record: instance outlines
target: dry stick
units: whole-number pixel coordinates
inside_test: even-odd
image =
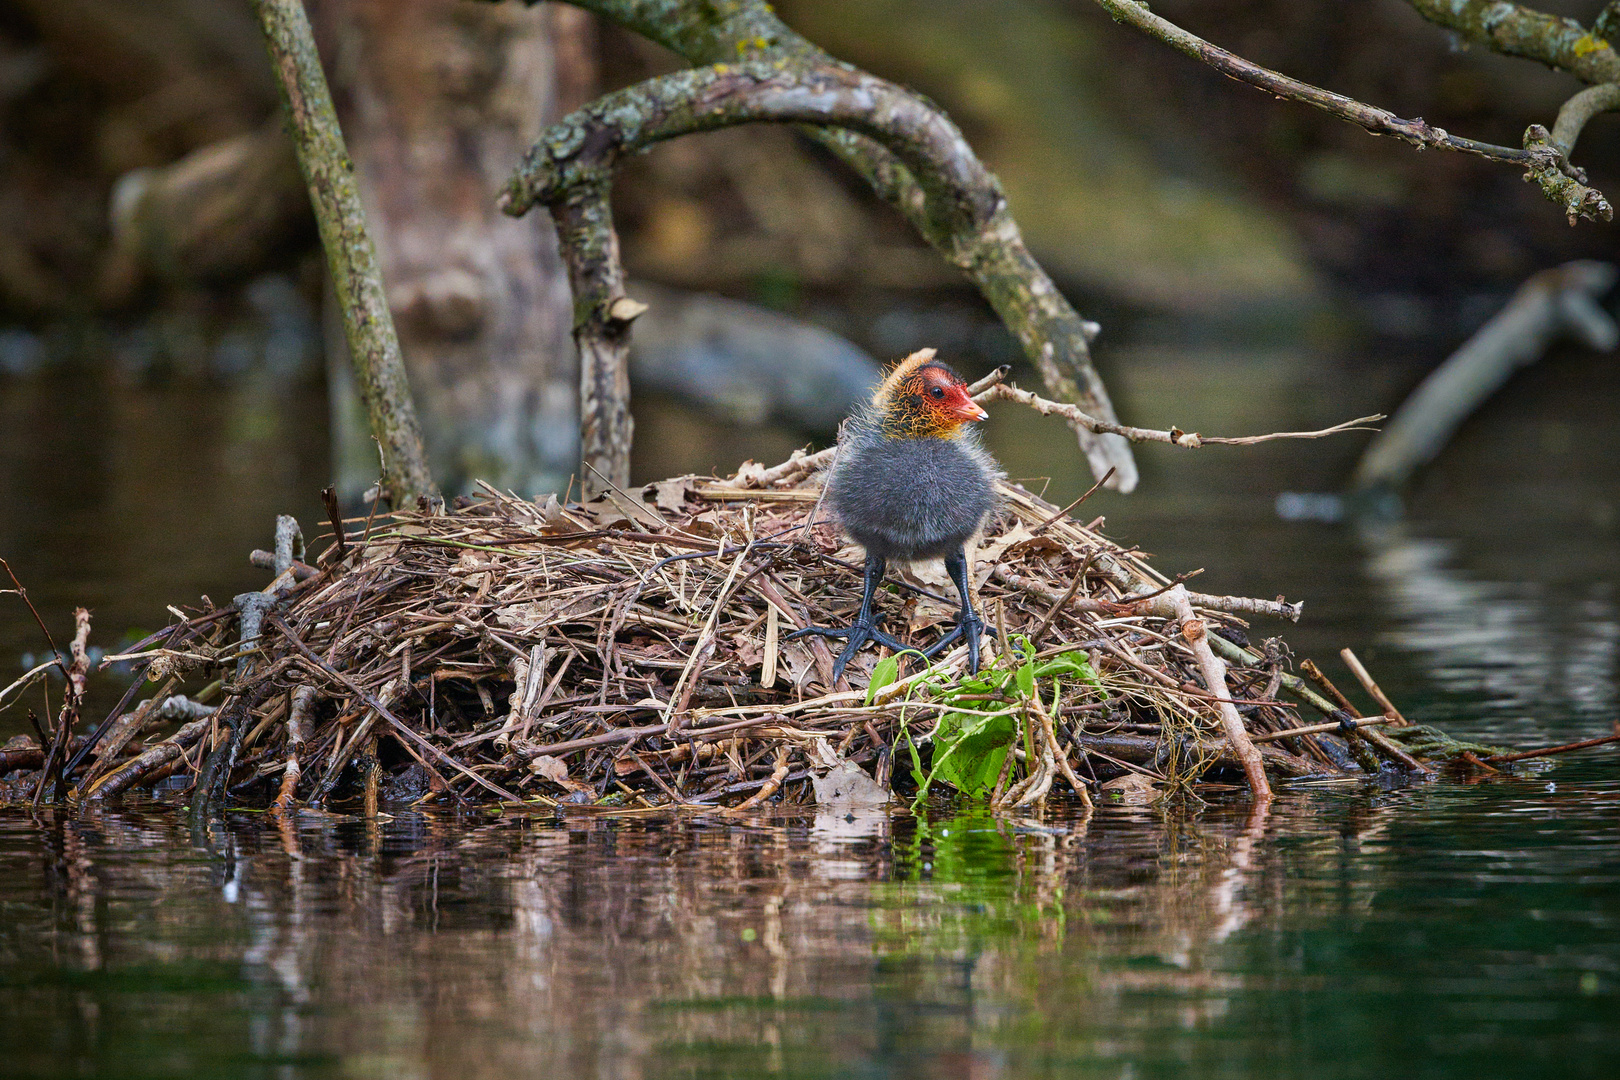
[[[1410,726],[1410,722],[1400,712],[1385,694],[1352,650],[1348,647],[1341,649],[1340,655],[1347,666],[1367,691],[1381,707],[1385,716],[1389,718],[1394,725],[1402,727]]]
[[[382,770],[378,753],[378,739],[374,733],[368,740],[363,756],[365,776],[363,796],[363,814],[368,819],[374,819],[378,816],[379,806],[381,774]]]
[[[403,506],[434,489],[393,321],[360,197],[356,172],[348,154],[302,0],[254,0],[274,69],[301,170],[307,184],[344,323],[351,361],[373,434],[381,448],[384,490],[393,506]]]
[[[1259,743],[1327,732],[1341,732],[1345,726],[1343,722],[1339,721],[1279,730],[1274,732],[1251,735],[1251,741]],[[1353,729],[1358,731],[1363,728],[1393,722],[1389,717],[1378,717],[1365,719],[1353,719]]]
[[[517,796],[468,769],[405,724],[372,695],[347,676],[333,668],[312,651],[294,633],[278,614],[271,613],[267,618],[283,635],[286,641],[322,674],[344,686],[349,692],[387,722],[402,739],[413,742],[439,760],[504,799],[513,802],[522,802]]]
[[[72,728],[79,718],[79,710],[85,694],[89,664],[86,648],[90,627],[90,612],[83,607],[75,609],[75,635],[70,645],[71,662],[64,670],[67,677],[62,704],[52,742],[41,769],[40,779],[34,794],[33,806],[37,810],[48,778],[54,781],[54,798],[57,803],[65,802],[67,795],[64,768]]]
[[[1368,730],[1364,732],[1358,731],[1351,737],[1361,736],[1376,749],[1411,770],[1426,773],[1432,771],[1380,732]],[[1339,709],[1358,722],[1363,718],[1361,712],[1347,699],[1313,661],[1307,659],[1301,663],[1301,670],[1331,695],[1338,704]],[[1303,680],[1292,677],[1297,685],[1289,685],[1290,676],[1285,675],[1283,683],[1298,692],[1304,685]],[[1330,715],[1334,710],[1330,707],[1321,710]],[[1330,703],[1320,702],[1324,706]]]
[[[125,745],[140,732],[153,712],[165,704],[179,681],[178,676],[170,676],[151,697],[140,703],[121,728],[114,724],[108,728],[109,735],[99,742],[94,759],[86,773],[83,783],[93,782],[97,775],[111,765]],[[125,700],[146,681],[142,678],[137,680],[126,693]],[[111,717],[116,720],[120,710],[115,710]]]
[[[1071,404],[1049,400],[1006,383],[999,383],[980,396],[979,400],[1008,400],[1027,406],[1044,415],[1058,416],[1098,434],[1116,434],[1132,442],[1150,442],[1166,444],[1186,449],[1196,449],[1206,445],[1222,445],[1245,446],[1286,439],[1315,439],[1343,432],[1377,430],[1365,426],[1384,419],[1383,414],[1375,414],[1344,422],[1325,429],[1305,432],[1280,432],[1254,436],[1232,437],[1205,436],[1175,428],[1160,430],[1140,428],[1093,417]]]
[[[729,600],[733,583],[752,546],[751,542],[737,555],[724,582],[716,596],[709,616],[690,654],[686,665],[672,691],[666,713],[666,725],[670,738],[679,730],[679,717],[689,703],[692,691],[689,683],[716,644],[715,630],[721,614]]]
[[[1316,664],[1313,660],[1307,659],[1302,661],[1300,667],[1307,677],[1325,691],[1337,704],[1338,708],[1359,719],[1362,715],[1359,709],[1348,699]]]
[[[286,740],[287,757],[278,793],[270,809],[272,815],[291,814],[296,808],[296,790],[301,778],[300,754],[304,752],[307,737],[305,723],[318,692],[314,686],[306,684],[298,687],[293,691],[292,702],[288,715]]]
[[[16,593],[23,601],[28,608],[51,650],[53,661],[66,675],[67,667],[62,662],[60,653],[44,621],[28,596],[27,592],[6,560],[0,557],[0,567],[3,567],[13,583]]]
[[[774,771],[756,793],[734,807],[721,809],[719,813],[732,814],[747,812],[774,795],[780,788],[789,775],[788,750],[785,745],[778,747]]]
[[[1558,754],[1613,743],[1620,742],[1620,733],[1547,748],[1505,755],[1492,755],[1482,760],[1486,762],[1502,764]]]
[[[664,733],[668,728],[665,723],[629,728],[621,728],[602,734],[548,745],[516,748],[526,757],[539,755],[560,756],[570,753],[623,743],[633,743],[651,735]],[[783,722],[780,713],[765,715],[705,728],[684,727],[679,734],[686,739],[704,739],[714,735]]]
[[[1184,586],[1178,583],[1166,595],[1180,617],[1182,634],[1192,648],[1200,664],[1208,691],[1212,695],[1232,697],[1226,682],[1226,666],[1214,653],[1209,643],[1206,624],[1195,615]],[[1272,798],[1260,753],[1253,745],[1238,713],[1230,702],[1217,700],[1217,710],[1227,738],[1241,761],[1247,782],[1256,800],[1263,802]]]
[[[771,689],[775,685],[779,655],[779,634],[780,612],[776,605],[768,602],[765,641],[760,680],[761,689]]]
[[[533,721],[546,707],[554,695],[577,653],[570,651],[563,659],[558,670],[531,708],[526,707],[523,722],[516,736],[520,740],[526,740]]]
[[[1086,492],[1030,530],[1032,535],[1038,535],[1059,520],[1070,514],[1074,509],[1087,500],[1105,484],[1111,474],[1106,474],[1102,478],[1098,479]]]
[[[1096,0],[1115,20],[1126,23],[1233,78],[1277,96],[1307,104],[1352,123],[1376,135],[1394,136],[1420,149],[1432,146],[1526,167],[1550,199],[1562,205],[1572,224],[1577,216],[1609,221],[1613,210],[1600,193],[1584,186],[1584,176],[1568,163],[1567,148],[1555,145],[1544,127],[1532,124],[1526,132],[1523,150],[1454,136],[1420,119],[1405,120],[1388,111],[1271,71],[1218,47],[1150,12],[1147,5],[1133,0]],[[1493,25],[1508,21],[1501,12],[1515,5],[1500,3],[1457,4],[1454,0],[1410,0],[1426,18],[1463,30],[1466,20],[1457,14],[1460,8],[1491,9],[1478,26],[1466,25],[1497,48]],[[1613,61],[1613,50],[1584,32],[1572,53],[1577,62],[1584,53]],[[1620,71],[1590,81],[1614,82]],[[1551,32],[1549,38],[1571,38],[1570,34]],[[1565,60],[1549,61],[1568,67]]]
[[[1048,742],[1055,752],[1057,765],[1062,774],[1088,811],[1094,808],[1088,787],[1077,777],[1067,758],[1067,753],[1058,743],[1054,722],[1045,707],[1038,693],[1034,697],[1034,705],[1043,725]]]
[[[83,797],[85,801],[103,800],[121,793],[180,758],[186,748],[201,739],[212,728],[213,718],[209,716],[189,723],[163,741],[147,749],[130,761],[105,773],[87,788]]]
[[[972,394],[973,400],[980,403],[1004,400],[1024,405],[1043,415],[1055,415],[1095,433],[1117,435],[1131,442],[1148,442],[1166,444],[1185,449],[1196,449],[1210,445],[1248,446],[1272,441],[1315,439],[1346,432],[1377,430],[1366,426],[1385,419],[1384,414],[1374,414],[1341,423],[1325,429],[1302,432],[1275,432],[1262,435],[1233,437],[1203,435],[1178,429],[1149,429],[1124,425],[1095,417],[1070,404],[1050,400],[998,380],[985,389]],[[781,465],[758,472],[739,473],[737,487],[762,486],[817,471],[830,465],[836,451],[835,446],[815,453],[791,458]],[[1086,493],[1068,507],[1035,526],[1033,531],[1044,530],[1108,481],[1105,473]]]

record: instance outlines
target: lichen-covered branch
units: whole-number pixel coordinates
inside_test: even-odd
[[[1574,146],[1587,123],[1598,114],[1620,108],[1620,83],[1606,83],[1590,87],[1571,97],[1561,107],[1550,138],[1566,156],[1573,152]]]
[[[395,506],[404,506],[434,489],[401,354],[355,176],[301,0],[254,0],[282,97],[285,113],[315,214],[344,323],[356,377],[373,432],[381,447],[384,493]]]
[[[979,288],[1015,335],[1054,396],[1080,404],[1088,413],[1112,421],[1116,418],[1109,396],[1091,361],[1085,323],[1030,254],[994,180],[946,118],[922,98],[893,89],[929,112],[956,136],[951,145],[961,162],[929,161],[922,177],[914,169],[924,162],[902,158],[882,136],[811,119],[804,129],[863,177]],[[814,70],[860,74],[827,54],[786,26],[763,0],[730,0],[720,3],[685,0],[569,0],[673,50],[694,65],[771,64],[777,71]],[[1115,470],[1109,486],[1130,492],[1139,476],[1126,441],[1080,429],[1076,434],[1096,476]],[[986,227],[975,234],[958,230],[963,192],[933,181],[955,172],[983,177],[987,188],[970,199],[993,211]],[[542,138],[566,129],[567,120]]]
[[[1530,164],[1530,157],[1524,150],[1459,138],[1419,118],[1406,120],[1387,110],[1291,78],[1251,62],[1213,44],[1152,13],[1145,4],[1132,0],[1095,0],[1115,20],[1131,26],[1238,81],[1244,82],[1283,98],[1307,104],[1355,124],[1372,133],[1399,138],[1419,148],[1442,148],[1520,164]]]
[[[1584,173],[1568,162],[1573,137],[1565,145],[1539,125],[1529,125],[1522,150],[1458,137],[1419,118],[1407,120],[1385,110],[1277,73],[1214,45],[1150,12],[1140,0],[1096,0],[1111,16],[1236,79],[1283,98],[1308,104],[1377,134],[1399,138],[1421,149],[1433,146],[1526,167],[1526,179],[1534,179],[1549,199],[1563,208],[1572,225],[1577,219],[1612,220],[1612,208],[1601,192],[1586,186]],[[1560,124],[1576,100],[1581,101],[1569,115],[1569,126],[1576,134],[1594,112],[1613,107],[1606,95],[1578,96],[1560,112]],[[1596,50],[1614,56],[1609,45],[1588,33],[1585,45],[1569,47],[1572,54],[1586,55]],[[1580,30],[1572,21],[1537,16],[1548,33],[1567,34],[1566,23]],[[1481,6],[1513,10],[1497,13],[1530,21],[1526,9],[1499,2]],[[1430,18],[1427,8],[1471,8],[1481,5],[1411,2]],[[1522,46],[1520,34],[1528,35],[1530,30],[1523,28],[1502,39]],[[1488,19],[1480,26],[1499,27],[1499,23]],[[1561,55],[1549,45],[1547,55]]]
[[[1608,40],[1572,19],[1552,15],[1502,0],[1408,0],[1411,6],[1426,19],[1480,43],[1501,54],[1530,59],[1567,72],[1587,83],[1620,82],[1620,56]]]

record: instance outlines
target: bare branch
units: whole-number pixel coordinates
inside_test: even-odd
[[[1244,446],[1285,439],[1313,439],[1346,432],[1379,430],[1368,426],[1386,418],[1381,413],[1343,422],[1326,429],[1306,432],[1282,432],[1240,437],[1205,436],[1175,428],[1163,430],[1138,428],[1095,418],[1071,404],[1052,401],[1003,382],[1007,371],[1003,366],[969,387],[973,400],[982,403],[998,400],[1008,400],[1027,406],[1044,415],[1060,416],[1074,426],[1095,432],[1111,434],[1134,443],[1150,442],[1167,444],[1185,449],[1196,449],[1208,445]],[[797,451],[786,461],[767,469],[754,465],[739,472],[736,477],[737,487],[767,487],[774,484],[791,482],[830,465],[836,452],[835,446],[808,454]]]
[[[1233,78],[1286,99],[1302,102],[1355,124],[1372,133],[1399,138],[1421,149],[1431,147],[1442,148],[1518,164],[1532,164],[1530,155],[1524,150],[1456,137],[1420,118],[1407,120],[1381,108],[1291,78],[1251,62],[1209,42],[1150,12],[1147,6],[1134,0],[1095,0],[1117,21],[1126,23]]]
[[[1483,44],[1500,54],[1530,59],[1567,72],[1589,84],[1620,81],[1620,58],[1610,43],[1572,19],[1547,14],[1503,0],[1408,0],[1412,7],[1426,19]]]
[[[1251,445],[1283,439],[1313,439],[1350,431],[1374,431],[1368,425],[1384,419],[1381,413],[1344,422],[1326,429],[1306,432],[1282,432],[1240,437],[1205,436],[1175,428],[1164,430],[1138,428],[1090,417],[1075,406],[1042,398],[1032,393],[1000,382],[974,398],[979,401],[1010,400],[1034,409],[1044,415],[1055,415],[1093,431],[1114,434],[1133,442],[1156,442],[1187,449],[1196,449],[1206,445]]]
[[[394,507],[401,507],[434,490],[413,401],[355,177],[303,4],[296,0],[254,0],[279,85],[287,121],[315,213],[344,324],[355,375],[375,435],[382,450],[385,490]]]
[[[1080,403],[1093,414],[1112,420],[1116,417],[1104,385],[1091,362],[1088,343],[1096,332],[1096,324],[1082,320],[1029,252],[992,178],[962,144],[972,168],[989,179],[998,208],[989,227],[974,236],[955,230],[960,193],[930,181],[938,166],[919,176],[882,138],[822,122],[803,129],[857,172],[980,290],[1018,340],[1054,396]],[[835,60],[781,22],[765,0],[730,0],[722,5],[649,0],[569,0],[657,42],[691,62],[735,70],[740,62],[767,62],[777,69],[829,68],[855,74],[854,69]],[[1127,442],[1080,429],[1077,435],[1095,476],[1116,469],[1110,486],[1128,492],[1136,486],[1138,474]],[[933,105],[910,95],[936,115]],[[563,131],[566,121],[546,134]]]
[[[1568,146],[1561,145],[1539,125],[1531,125],[1526,131],[1522,150],[1454,136],[1420,118],[1407,120],[1381,108],[1291,78],[1251,62],[1210,43],[1156,15],[1136,0],[1095,0],[1114,17],[1235,79],[1287,99],[1302,102],[1362,127],[1371,133],[1396,137],[1420,149],[1435,147],[1526,167],[1526,178],[1535,180],[1548,198],[1563,208],[1572,225],[1579,218],[1610,221],[1613,209],[1601,193],[1585,185],[1585,175],[1568,163]],[[1591,43],[1587,50],[1614,54],[1608,44],[1586,34]],[[1510,3],[1478,5],[1496,9],[1514,9]],[[1425,2],[1410,0],[1428,17]],[[1577,134],[1585,118],[1576,123],[1573,113],[1570,120]],[[1561,24],[1571,22],[1542,16],[1543,20]]]
[[[1586,89],[1568,99],[1560,109],[1558,117],[1551,134],[1551,140],[1566,157],[1572,153],[1579,136],[1587,123],[1598,114],[1620,108],[1620,83],[1604,83]]]

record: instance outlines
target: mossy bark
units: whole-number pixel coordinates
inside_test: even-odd
[[[300,0],[253,0],[264,31],[302,173],[307,184],[345,328],[357,383],[382,454],[384,496],[398,507],[434,490],[395,329],[361,202],[353,164],[347,151],[305,11]]]
[[[892,87],[891,103],[907,99],[939,120],[952,137],[939,143],[937,126],[898,125],[878,108],[816,114],[814,107],[774,110],[732,79],[740,77],[763,79],[776,72],[784,89],[795,75],[813,73],[824,80],[837,71],[872,88],[887,85],[833,58],[786,26],[763,0],[569,0],[671,49],[695,65],[709,65],[702,84],[730,96],[724,109],[712,99],[681,101],[694,87],[673,76],[624,91],[560,122],[545,134],[526,168],[540,168],[537,156],[561,166],[574,157],[598,158],[604,148],[590,143],[590,137],[640,145],[692,131],[757,121],[796,122],[855,170],[981,290],[1019,340],[1052,392],[1101,418],[1117,419],[1104,386],[1091,361],[1084,322],[1027,250],[998,185],[944,115],[920,97]],[[1115,470],[1109,485],[1128,492],[1136,485],[1137,470],[1128,444],[1117,436],[1076,432],[1096,476]],[[601,319],[604,294],[589,300],[576,295],[576,313]],[[620,135],[593,135],[601,124],[614,127]],[[513,199],[509,209],[521,213],[521,200]]]

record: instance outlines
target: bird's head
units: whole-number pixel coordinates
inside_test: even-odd
[[[893,368],[873,396],[873,404],[880,412],[882,433],[891,438],[948,438],[958,434],[965,424],[985,420],[989,415],[968,395],[966,383],[952,368],[935,358],[935,349],[923,349],[908,356]]]

